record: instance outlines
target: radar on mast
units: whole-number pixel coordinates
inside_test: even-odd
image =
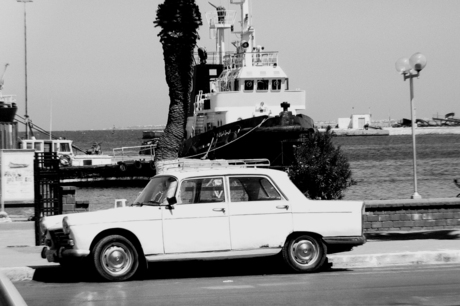
[[[209,4],[215,8],[216,8],[218,16],[218,23],[222,24],[225,23],[226,11],[226,9],[222,6],[216,6],[210,2],[208,2]]]

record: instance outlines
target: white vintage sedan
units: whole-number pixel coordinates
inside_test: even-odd
[[[179,167],[165,171],[153,177],[131,206],[84,213],[44,217],[41,223],[45,246],[41,256],[51,262],[67,264],[80,257],[86,257],[100,276],[109,281],[122,281],[130,279],[138,272],[147,268],[149,262],[177,260],[197,260],[265,256],[281,253],[288,267],[297,272],[315,272],[325,263],[327,254],[351,250],[355,246],[365,243],[363,232],[363,202],[353,201],[313,201],[305,197],[290,180],[285,172],[276,170],[221,163],[217,166],[209,166],[183,168]]]

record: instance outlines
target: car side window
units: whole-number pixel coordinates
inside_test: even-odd
[[[185,204],[205,203],[220,202],[225,202],[225,196],[222,176],[217,178],[212,178],[192,179],[183,181],[181,185],[180,192],[180,202],[178,203]]]
[[[271,182],[267,178],[263,177],[232,177],[229,179],[230,185],[230,198],[232,202],[255,201],[281,200],[281,196]]]

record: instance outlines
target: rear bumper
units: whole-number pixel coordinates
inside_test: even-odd
[[[366,238],[363,234],[362,236],[352,236],[344,237],[340,236],[328,237],[323,237],[324,242],[327,246],[327,253],[330,254],[350,251],[354,248],[353,247],[362,245],[366,242]]]
[[[328,245],[355,246],[363,245],[366,241],[366,237],[363,235],[359,236],[341,236],[323,237],[324,242]]]

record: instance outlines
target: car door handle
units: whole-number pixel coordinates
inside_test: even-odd
[[[275,207],[278,209],[284,209],[288,210],[289,209],[289,205],[279,205]]]
[[[225,208],[214,208],[213,211],[220,212],[226,213],[225,212]]]

